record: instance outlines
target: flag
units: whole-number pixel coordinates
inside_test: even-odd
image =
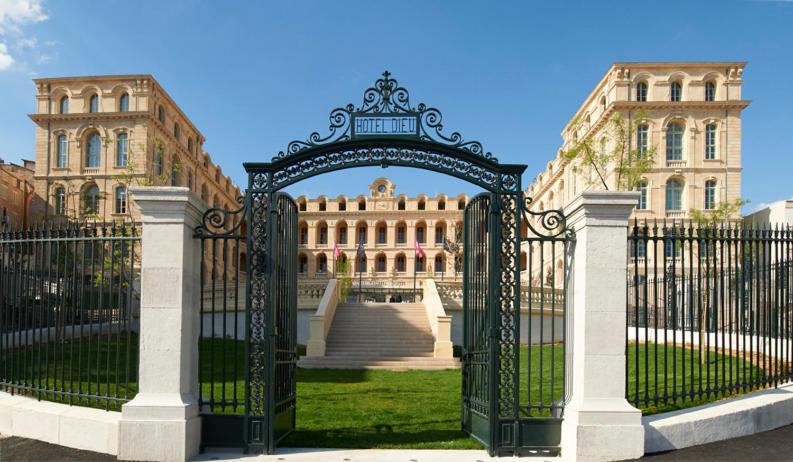
[[[364,245],[363,241],[360,241],[357,250],[357,256],[361,258],[365,258],[365,252]]]
[[[446,238],[444,235],[443,242],[443,250],[444,252],[453,253],[450,243]]]
[[[333,252],[334,258],[338,259],[340,257],[341,253],[338,247],[336,242],[334,240]]]
[[[415,244],[415,250],[416,254],[419,259],[423,259],[425,255],[425,253],[422,248],[419,242],[416,239]]]

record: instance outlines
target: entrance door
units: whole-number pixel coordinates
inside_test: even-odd
[[[295,430],[296,415],[297,323],[297,222],[298,209],[293,199],[285,193],[277,193],[275,202],[276,208],[271,230],[272,241],[271,294],[272,325],[270,354],[272,379],[269,388],[269,410],[272,426],[270,452],[286,436]]]
[[[462,429],[489,448],[493,448],[495,414],[492,404],[495,402],[493,380],[496,340],[493,336],[494,316],[497,306],[490,306],[498,299],[495,292],[498,287],[492,279],[500,271],[490,271],[498,266],[496,259],[497,215],[491,214],[492,196],[489,192],[473,198],[464,210],[464,273],[463,292],[464,322],[462,357]]]

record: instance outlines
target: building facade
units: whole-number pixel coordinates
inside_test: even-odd
[[[429,197],[423,194],[413,197],[395,193],[396,186],[385,178],[378,178],[370,185],[368,194],[351,197],[342,195],[335,198],[321,196],[314,198],[298,197],[298,262],[299,280],[306,284],[312,279],[328,279],[338,272],[337,261],[334,257],[334,243],[340,252],[339,260],[348,261],[350,266],[349,274],[355,278],[354,287],[360,282],[367,288],[411,289],[415,269],[418,280],[430,277],[453,280],[462,276],[462,267],[455,263],[455,252],[444,251],[444,242],[456,243],[462,240],[463,211],[470,198],[466,195]],[[416,241],[426,256],[422,259],[416,257]],[[365,257],[360,257],[357,250],[359,243],[363,243]]]
[[[605,188],[580,161],[563,155],[577,143],[587,138],[609,144],[603,148],[612,149],[613,138],[607,134],[609,120],[617,113],[634,129],[627,140],[629,149],[648,149],[654,147],[656,152],[653,164],[634,188],[641,192],[642,200],[632,216],[641,219],[688,219],[692,210],[712,210],[719,202],[732,202],[741,197],[741,114],[750,102],[741,98],[745,62],[670,62],[666,63],[614,63],[561,132],[563,142],[555,157],[530,185],[528,191],[538,209],[561,208],[584,190]],[[609,188],[616,189],[613,165],[605,169]],[[734,218],[740,218],[737,210]]]
[[[34,180],[35,162],[24,160],[22,166],[11,163],[5,163],[0,159],[0,230],[16,230],[26,227],[31,223],[30,216],[31,205],[35,197],[34,186]]]
[[[196,192],[208,206],[233,208],[240,191],[203,150],[204,137],[175,102],[151,75],[121,75],[111,76],[67,77],[34,79],[37,88],[36,113],[29,116],[36,124],[35,149],[36,153],[35,188],[42,201],[31,210],[35,220],[81,219],[90,218],[98,221],[129,220],[137,221],[139,213],[127,197],[127,187],[134,185],[162,185],[185,186]]]
[[[751,103],[742,97],[744,62],[651,62],[645,63],[614,63],[561,131],[562,144],[555,157],[530,185],[526,193],[534,199],[533,206],[536,211],[561,209],[583,191],[603,189],[630,189],[640,192],[639,202],[631,217],[640,221],[658,220],[659,225],[677,223],[692,218],[692,210],[703,211],[716,210],[722,202],[733,204],[741,198],[741,112]],[[649,166],[632,185],[619,185],[616,164],[600,165],[597,171],[584,161],[584,156],[565,155],[585,143],[591,146],[592,158],[605,159],[621,145],[625,151],[648,156]],[[680,259],[682,245],[672,245],[657,254]],[[534,281],[546,276],[549,268],[535,263],[531,277]],[[620,118],[628,136],[615,136],[613,120]],[[635,257],[643,262],[646,255],[656,255],[655,250],[641,247]],[[730,220],[740,220],[740,207],[735,207]]]

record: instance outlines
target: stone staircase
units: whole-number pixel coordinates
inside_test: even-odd
[[[366,304],[338,304],[328,333],[325,356],[317,357],[304,357],[299,360],[298,366],[304,368],[410,370],[414,369],[431,370],[457,368],[461,365],[456,358],[434,358],[434,340],[424,305],[420,303],[368,303]]]

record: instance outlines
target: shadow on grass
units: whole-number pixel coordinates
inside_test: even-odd
[[[364,370],[343,370],[321,369],[298,369],[297,374],[297,381],[307,383],[359,383],[367,381],[368,377],[368,371]]]

